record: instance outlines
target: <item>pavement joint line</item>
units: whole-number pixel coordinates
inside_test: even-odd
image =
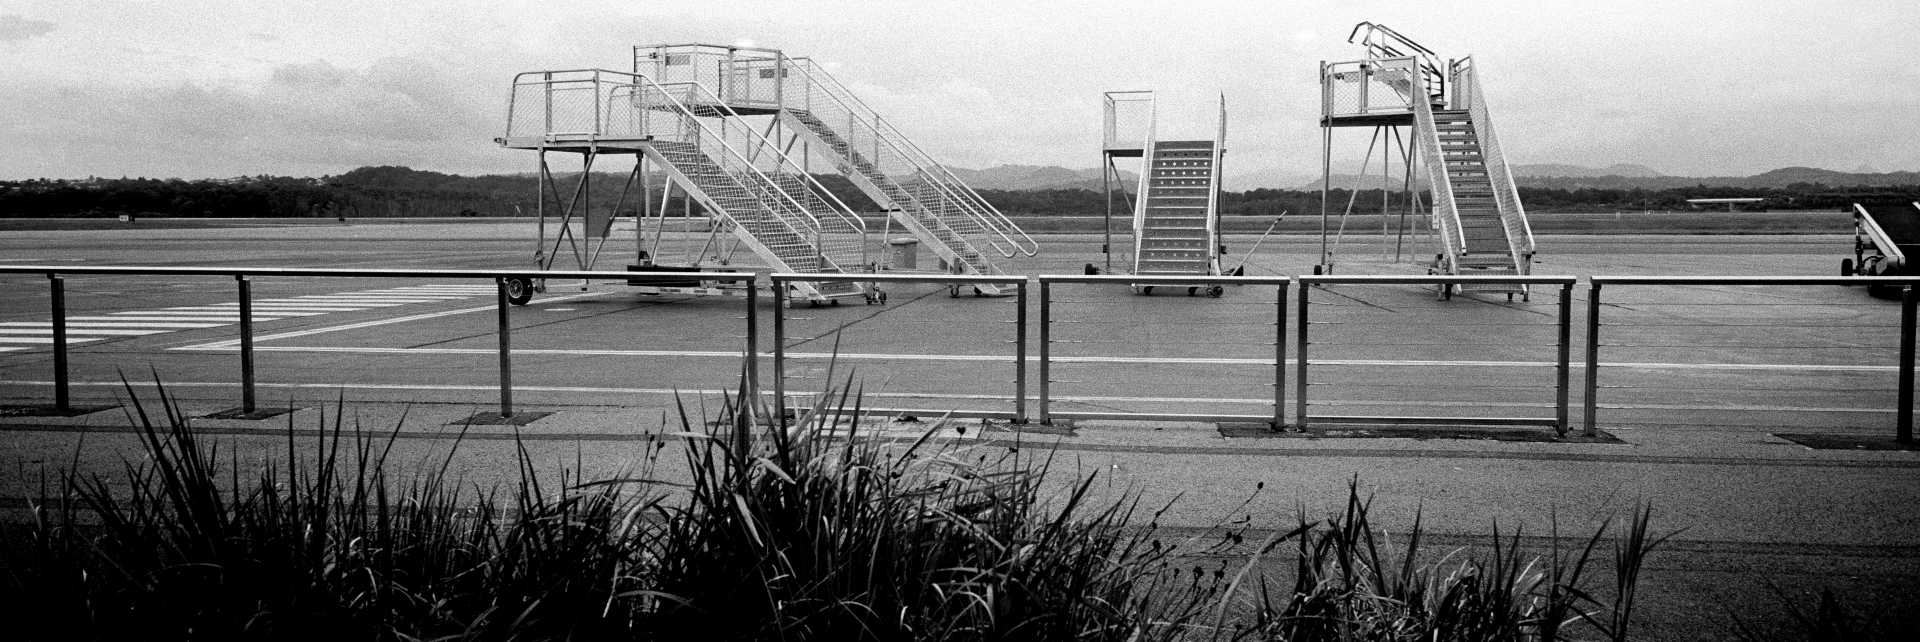
[[[1895,372],[1896,366],[1874,365],[1601,362],[1599,367],[1668,370],[1805,371],[1845,372]],[[785,358],[807,360],[924,361],[965,362],[1012,362],[1012,355],[788,352]],[[1314,359],[1309,365],[1334,366],[1449,367],[1556,367],[1558,363],[1526,361]],[[1272,359],[1145,357],[1051,357],[1051,363],[1109,363],[1187,365],[1275,365]],[[740,351],[575,349],[514,349],[513,354],[587,356],[732,357],[742,356]],[[342,346],[256,346],[256,351],[388,354],[476,354],[497,353],[497,349],[439,348],[389,348]],[[169,348],[181,351],[237,350],[238,340]],[[489,307],[399,318],[382,323],[416,320],[452,314],[494,309]],[[306,332],[314,334],[381,324],[373,323],[350,327],[324,328]],[[255,340],[290,338],[305,335],[297,332],[261,337]],[[1572,370],[1584,370],[1582,363],[1575,362],[1568,365]],[[1029,363],[1038,363],[1038,356],[1029,356]],[[1298,364],[1297,359],[1287,359],[1286,364]]]
[[[380,326],[476,312],[496,310],[496,305],[482,306],[399,317],[260,336],[254,338],[255,342],[302,337],[326,333]],[[237,349],[239,338],[218,342],[169,348],[176,351],[213,350]],[[586,293],[551,297],[543,299],[538,303],[547,303],[607,295],[611,292],[590,292]],[[267,347],[256,345],[255,349],[260,350]]]
[[[255,384],[260,388],[341,390],[346,389],[388,391],[497,392],[498,385],[482,384],[262,383]],[[589,394],[720,395],[737,393],[732,389],[661,388],[573,386],[515,386],[515,392],[531,392]],[[1645,405],[1602,405],[1603,410],[1674,410],[1797,412],[1876,414],[1893,413],[1891,409],[1769,406],[1702,408],[1649,404]],[[1255,405],[1271,404],[1272,399],[1066,395],[1049,397],[1054,403],[1084,403],[1097,402],[1204,403]],[[1340,400],[1314,403],[1323,406],[1467,407],[1551,407],[1545,404],[1461,402],[1437,400],[1423,401],[1352,401]],[[1011,402],[1007,395],[876,391],[868,390],[863,395],[876,398]],[[239,386],[240,382],[166,382],[165,386],[177,388],[230,388]],[[70,385],[80,387],[120,387],[123,383],[115,381],[71,381]],[[51,386],[53,381],[0,380],[0,385]],[[789,397],[811,397],[819,395],[820,391],[789,390]]]
[[[1013,439],[1001,437],[981,438],[968,436],[947,438],[987,447],[1014,446],[1069,452],[1240,457],[1532,461],[1545,461],[1581,464],[1679,465],[1770,468],[1920,469],[1920,461],[1905,459],[1839,459],[1628,454],[1592,451],[1453,450],[1394,447],[1368,448],[1299,448],[1222,445],[1178,446],[1163,444],[1144,445],[1070,441],[1063,439]],[[402,430],[393,432],[398,438],[446,440],[599,441],[638,441],[658,438],[658,432],[550,432],[434,431]],[[0,423],[0,432],[136,433],[143,429],[133,426],[35,423]],[[267,428],[247,427],[195,426],[197,434],[283,438],[290,429],[296,436],[318,434],[318,430],[274,426]],[[881,440],[898,436],[874,435]]]

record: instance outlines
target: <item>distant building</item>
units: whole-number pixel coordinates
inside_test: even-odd
[[[1697,208],[1712,205],[1719,205],[1724,204],[1729,212],[1734,211],[1737,206],[1754,204],[1764,202],[1766,198],[1754,197],[1737,197],[1735,198],[1706,198],[1686,199],[1689,204]]]

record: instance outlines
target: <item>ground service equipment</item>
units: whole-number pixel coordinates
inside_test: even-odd
[[[1214,138],[1195,140],[1159,140],[1156,103],[1151,91],[1121,91],[1105,93],[1103,156],[1108,214],[1111,219],[1115,185],[1120,174],[1114,159],[1138,157],[1143,159],[1131,203],[1132,216],[1133,274],[1163,276],[1216,276],[1221,274],[1221,247],[1219,231],[1218,205],[1226,123],[1225,103],[1222,97]],[[1220,296],[1224,290],[1216,284],[1186,286],[1187,293]],[[1135,285],[1135,292],[1151,295],[1155,286]],[[1104,248],[1111,269],[1111,233]],[[1120,199],[1127,202],[1130,196],[1121,188]]]
[[[1411,143],[1400,146],[1408,179],[1404,190],[1410,197],[1419,191],[1413,183],[1413,166],[1422,165],[1431,194],[1430,229],[1438,232],[1438,251],[1428,273],[1452,275],[1528,275],[1535,253],[1535,242],[1509,168],[1493,130],[1476,63],[1470,58],[1444,61],[1431,51],[1383,25],[1362,21],[1348,37],[1365,48],[1365,59],[1321,64],[1323,148],[1322,262],[1315,270],[1332,273],[1334,256],[1327,244],[1330,232],[1328,201],[1332,188],[1332,131],[1341,127],[1373,127],[1383,155],[1389,146],[1386,130],[1411,127]],[[1527,295],[1525,285],[1490,283],[1473,285],[1471,291]],[[1440,285],[1442,298],[1468,289],[1465,285]]]
[[[698,277],[704,258],[724,234],[734,241],[726,256],[745,248],[772,271],[833,274],[867,270],[867,235],[863,221],[765,136],[739,124],[740,117],[701,83],[662,83],[644,75],[604,70],[522,72],[514,81],[506,135],[496,141],[504,147],[540,152],[540,247],[535,260],[542,271],[569,255],[575,269],[590,270],[610,234],[612,218],[638,183],[641,212],[635,215],[635,261],[630,270],[690,272],[687,278],[658,277],[628,281],[650,292],[722,293]],[[660,238],[666,234],[666,202],[677,187],[688,211],[697,203],[710,223],[705,247],[682,265],[658,261]],[[633,168],[613,208],[595,208],[590,200],[593,165],[602,156],[632,156]],[[872,286],[847,282],[795,282],[790,297],[820,305],[856,297],[872,304],[883,300]],[[553,152],[580,154],[582,170],[570,198],[563,198],[547,158]],[[650,221],[651,168],[666,179],[657,216]],[[509,288],[512,299],[521,304],[545,283],[519,280]],[[547,232],[549,218],[558,220],[552,237]],[[653,223],[651,246],[645,229]]]
[[[765,138],[778,143],[777,153],[793,156],[802,171],[835,174],[846,179],[933,254],[944,271],[956,274],[1005,275],[992,255],[1006,258],[1035,255],[1039,246],[1026,233],[854,95],[819,64],[807,58],[792,58],[775,49],[699,44],[635,46],[634,72],[668,83],[692,83],[713,88],[714,107],[726,107],[740,127],[761,129]],[[977,295],[1009,294],[1011,289],[984,284],[973,286]]]
[[[1840,272],[1844,276],[1907,276],[1917,273],[1915,261],[1920,261],[1920,202],[1904,200],[1886,199],[1853,203],[1855,240],[1853,258],[1841,260]],[[1874,291],[1877,296],[1894,295],[1899,293]]]

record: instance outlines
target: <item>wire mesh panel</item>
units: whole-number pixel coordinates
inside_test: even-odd
[[[1280,406],[1276,388],[1280,374],[1276,367],[1287,284],[1285,280],[1225,277],[1190,279],[1182,283],[1145,277],[1041,277],[1043,288],[1045,418],[1151,417],[1172,419],[1273,421]]]
[[[1424,90],[1417,86],[1417,59],[1409,58],[1375,59],[1329,63],[1322,67],[1323,116],[1330,118],[1409,113],[1413,108],[1412,96],[1419,95]]]
[[[1382,277],[1381,282],[1367,283],[1368,277],[1345,277],[1341,283],[1330,277],[1300,277],[1303,283],[1297,304],[1298,411],[1308,423],[1530,424],[1560,426],[1564,420],[1567,369],[1566,314],[1571,310],[1563,288],[1573,283],[1569,276],[1561,283],[1533,282],[1534,295],[1510,300],[1500,295],[1458,295],[1444,301],[1435,296],[1435,286],[1410,277]]]
[[[1144,150],[1152,126],[1154,115],[1154,94],[1149,91],[1105,92],[1103,103],[1104,150]]]
[[[871,277],[886,295],[885,305],[811,305],[801,302],[777,311],[776,336],[781,386],[789,405],[807,405],[823,390],[849,390],[859,393],[863,409],[880,414],[931,418],[954,412],[957,416],[1014,418],[1019,411],[1021,296],[975,297],[974,283],[994,283],[1006,292],[1017,292],[1018,277],[970,280],[965,277],[881,275]],[[798,275],[776,275],[776,284],[799,279]]]
[[[1893,432],[1899,405],[1901,303],[1868,296],[1868,288],[1821,284],[1601,284],[1594,409],[1599,428],[1654,426],[1681,430],[1735,427],[1768,430],[1859,430]]]

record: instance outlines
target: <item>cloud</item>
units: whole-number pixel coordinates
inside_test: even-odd
[[[359,166],[394,164],[446,171],[518,171],[524,158],[495,146],[490,139],[501,131],[506,84],[459,67],[425,59],[389,58],[362,68],[341,68],[321,61],[277,67],[264,82],[243,86],[186,83],[158,88],[103,87],[78,84],[22,87],[23,91],[0,94],[0,111],[22,117],[0,121],[0,136],[42,153],[0,157],[0,177],[137,176],[194,178],[260,174],[318,175],[339,173]]]
[[[26,18],[12,14],[0,15],[0,42],[14,42],[26,40],[53,32],[57,27],[56,23]]]

